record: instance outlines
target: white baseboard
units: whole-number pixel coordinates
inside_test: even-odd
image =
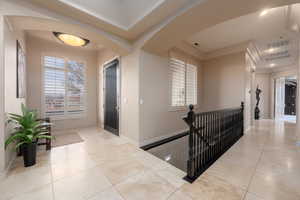
[[[128,138],[128,137],[121,134],[119,136],[124,139],[128,141],[130,143],[137,147],[139,147],[139,146],[138,142],[132,139]]]
[[[143,146],[159,141],[165,139],[179,134],[185,132],[189,130],[187,129],[183,129],[185,130],[182,130],[169,134],[161,136],[156,137],[149,139],[145,139],[147,140],[140,141],[140,147]]]
[[[16,155],[14,155],[11,159],[9,163],[5,169],[3,170],[5,171],[0,172],[0,180],[2,180],[7,177],[8,174],[10,169],[11,169],[12,166],[16,159]]]

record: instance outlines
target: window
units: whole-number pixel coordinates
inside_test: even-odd
[[[194,105],[197,104],[197,66],[190,64],[187,63],[181,60],[175,58],[171,58],[170,60],[171,76],[171,106],[174,107],[186,106],[192,104]]]
[[[43,60],[44,68],[44,113],[45,117],[64,118],[81,117],[85,112],[85,96],[86,92],[85,87],[85,65],[81,62],[74,61],[56,57],[49,56],[45,56]]]

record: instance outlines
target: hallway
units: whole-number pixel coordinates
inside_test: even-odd
[[[151,200],[155,199],[164,200],[219,200],[272,200],[300,200],[300,171],[300,147],[296,146],[298,135],[295,128],[295,124],[269,121],[258,121],[254,130],[249,131],[193,184],[186,183],[182,179],[185,173],[130,144],[126,139],[117,137],[102,130],[94,128],[83,129],[79,132],[85,141],[81,143],[55,148],[50,153],[40,152],[38,158],[39,164],[30,168],[23,168],[21,161],[17,163],[4,181],[0,185],[0,200],[33,200],[42,198],[46,200],[86,199],[95,200]]]
[[[299,171],[300,165],[300,147],[296,145],[299,137],[297,133],[295,124],[281,121],[262,120],[263,121],[256,122],[256,127],[249,131],[209,169],[205,172],[210,175],[215,175],[234,185],[247,190],[246,200],[258,200],[262,199],[266,200],[299,199],[300,195],[299,189],[300,185],[300,175]]]

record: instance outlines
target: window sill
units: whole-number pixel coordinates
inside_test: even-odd
[[[67,120],[82,119],[87,117],[85,115],[81,115],[79,116],[73,116],[69,117],[71,116],[57,117],[49,117],[51,121],[56,121]]]

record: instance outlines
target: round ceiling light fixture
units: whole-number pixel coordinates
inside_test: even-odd
[[[270,48],[264,51],[267,53],[273,53],[278,49],[276,48]]]
[[[264,16],[269,13],[269,9],[266,9],[260,12],[260,17]]]
[[[59,32],[53,32],[53,33],[55,36],[57,38],[65,44],[76,47],[82,47],[87,45],[90,41],[86,39],[73,35]]]

